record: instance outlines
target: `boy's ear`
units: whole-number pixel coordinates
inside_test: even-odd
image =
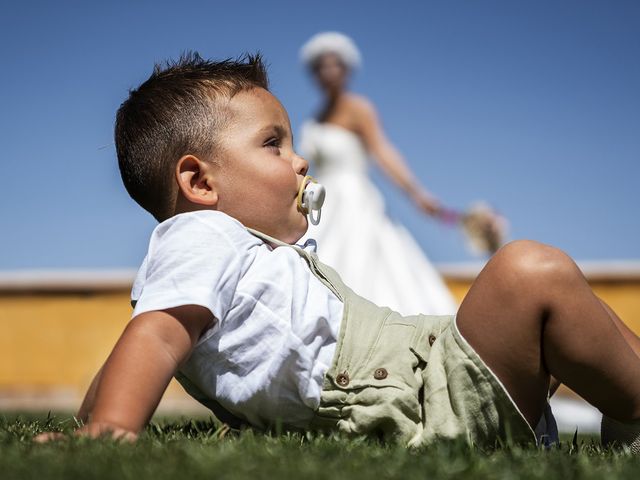
[[[180,192],[185,199],[193,203],[204,206],[215,207],[218,201],[218,193],[214,187],[213,176],[213,166],[210,162],[205,162],[193,155],[185,155],[178,160],[175,171],[176,177]]]

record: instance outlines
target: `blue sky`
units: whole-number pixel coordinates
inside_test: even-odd
[[[485,198],[510,219],[513,238],[533,238],[559,246],[579,260],[640,259],[640,221],[637,183],[640,173],[640,3],[633,1],[535,1],[257,2],[157,2],[139,0],[126,2],[3,2],[0,24],[2,71],[0,78],[0,136],[4,194],[0,209],[0,270],[35,268],[109,268],[138,266],[155,221],[128,198],[119,180],[112,138],[113,115],[128,91],[147,77],[154,63],[191,48],[208,57],[230,57],[246,51],[262,50],[270,65],[272,89],[288,108],[295,131],[318,104],[318,95],[298,61],[298,46],[319,30],[340,30],[352,36],[363,50],[364,68],[354,79],[352,89],[370,98],[377,106],[388,133],[423,183],[449,205],[459,208]],[[440,263],[470,260],[461,235],[420,215],[396,188],[374,171],[374,177],[386,195],[390,215],[406,224],[432,259]]]

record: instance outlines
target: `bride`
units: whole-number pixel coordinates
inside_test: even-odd
[[[374,107],[367,99],[349,92],[346,88],[351,72],[360,65],[360,53],[350,38],[338,32],[326,32],[315,35],[301,48],[301,58],[312,74],[324,95],[324,103],[315,119],[306,121],[301,130],[300,153],[313,164],[315,177],[327,188],[327,197],[323,209],[323,222],[316,226],[310,225],[307,237],[317,240],[319,257],[337,270],[354,291],[380,305],[388,306],[403,314],[452,314],[457,310],[456,303],[436,270],[405,228],[386,217],[383,197],[367,176],[367,160],[370,155],[381,168],[413,201],[419,210],[431,216],[441,215],[444,211],[437,200],[421,186],[399,153],[385,136]]]

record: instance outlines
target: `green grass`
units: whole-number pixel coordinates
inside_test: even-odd
[[[310,480],[323,478],[338,479],[372,478],[378,480],[388,478],[408,479],[413,478],[438,479],[452,478],[495,479],[519,479],[536,478],[548,480],[640,478],[640,458],[626,453],[602,449],[594,439],[586,437],[573,442],[571,436],[563,440],[559,448],[548,451],[533,449],[507,448],[489,452],[470,449],[460,442],[445,443],[420,451],[410,451],[398,446],[383,445],[371,440],[295,434],[267,435],[248,431],[240,433],[227,432],[210,420],[165,419],[152,423],[136,444],[125,444],[104,439],[94,440],[75,438],[43,445],[33,443],[31,438],[39,432],[53,430],[71,432],[75,422],[71,416],[24,415],[0,413],[0,479],[29,479],[58,478],[67,480],[111,478],[140,480],[145,479],[260,479],[299,478]]]

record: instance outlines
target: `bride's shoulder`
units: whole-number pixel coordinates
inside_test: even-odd
[[[364,96],[357,94],[352,93],[348,93],[345,97],[345,104],[358,116],[362,118],[368,118],[377,116],[375,106],[371,100]]]
[[[373,102],[369,99],[363,95],[351,92],[349,92],[344,95],[344,99],[345,103],[353,107],[362,108],[374,108]]]

